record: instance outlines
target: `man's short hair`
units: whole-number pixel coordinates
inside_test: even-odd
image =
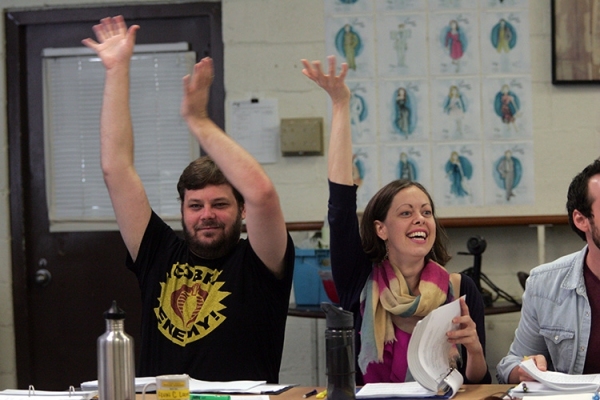
[[[184,201],[186,190],[198,190],[213,185],[229,185],[231,188],[240,208],[244,205],[244,199],[240,192],[231,185],[219,168],[209,156],[202,156],[192,162],[185,168],[180,177],[177,186],[177,190],[179,194],[180,202]]]
[[[585,233],[576,227],[573,220],[573,212],[577,210],[588,219],[593,217],[592,206],[594,199],[590,197],[588,188],[589,180],[595,175],[600,174],[600,159],[596,159],[593,163],[590,164],[574,177],[570,185],[568,190],[566,207],[568,212],[569,224],[575,233],[577,233],[584,241],[586,240]]]

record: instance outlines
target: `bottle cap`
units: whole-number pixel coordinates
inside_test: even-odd
[[[327,328],[332,329],[352,329],[354,324],[353,313],[345,310],[330,303],[322,302],[321,305],[321,309],[325,312],[326,318],[326,324]]]
[[[125,319],[125,312],[121,309],[118,306],[116,300],[113,300],[112,304],[109,310],[105,311],[104,313],[104,317],[105,319],[116,320]]]

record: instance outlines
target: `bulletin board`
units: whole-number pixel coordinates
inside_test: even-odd
[[[566,191],[573,174],[556,163],[547,162],[546,156],[571,159],[558,144],[564,137],[555,142],[551,135],[565,135],[557,131],[533,132],[533,110],[542,95],[533,91],[530,34],[530,5],[528,0],[396,0],[325,0],[325,39],[326,55],[334,54],[339,62],[346,62],[350,68],[346,80],[351,91],[351,119],[354,159],[354,175],[358,190],[358,209],[362,209],[381,186],[394,179],[405,178],[418,181],[426,187],[434,199],[438,216],[452,226],[566,223]]]

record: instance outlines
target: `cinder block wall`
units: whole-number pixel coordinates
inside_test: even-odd
[[[325,60],[323,0],[223,0],[223,34],[225,50],[225,86],[228,100],[247,99],[251,97],[278,99],[280,118],[323,117],[328,130],[328,101],[325,94],[301,74],[301,58]],[[596,107],[600,99],[600,92],[585,86],[559,89],[550,84],[551,55],[550,1],[531,0],[529,9],[534,109],[533,115],[534,137],[542,168],[557,161],[545,158],[544,129],[565,129],[564,146],[570,148],[576,144],[583,155],[575,160],[560,160],[565,164],[562,168],[574,174],[598,155],[598,120]],[[8,170],[7,163],[5,46],[0,46],[0,53],[0,179],[0,315],[0,389],[16,387],[10,246],[11,237],[8,217]],[[520,296],[521,290],[516,279],[516,271],[529,269],[538,264],[537,237],[536,229],[527,227],[473,228],[450,229],[453,253],[465,250],[466,240],[473,234],[483,235],[488,241],[488,248],[483,256],[483,271],[500,287],[515,296]],[[288,222],[322,220],[327,210],[326,157],[281,157],[276,164],[264,166],[276,183]],[[321,321],[292,317],[288,324],[281,381],[311,385],[324,384],[323,348],[322,335],[324,327]],[[508,348],[519,314],[508,314],[487,318],[488,362],[492,368]],[[582,243],[565,226],[548,227],[546,241],[546,260],[581,248]],[[95,5],[117,3],[99,0],[1,0],[0,10],[62,6]],[[471,265],[469,259],[458,256],[448,264],[451,270],[459,271]],[[575,143],[568,132],[584,133],[594,141],[587,143]],[[0,22],[0,43],[4,43],[4,18]],[[557,187],[556,196],[565,196],[566,187]],[[550,127],[551,121],[556,121],[559,114],[559,127]],[[127,4],[151,2],[142,0],[129,0]],[[302,240],[306,233],[298,233],[298,240]]]

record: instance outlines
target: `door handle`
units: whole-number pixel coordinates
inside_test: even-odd
[[[51,281],[52,277],[51,272],[46,269],[40,269],[36,271],[35,277],[35,281],[38,286],[44,287],[48,286]]]
[[[47,264],[47,260],[43,258],[39,260],[38,265],[43,268],[41,268],[36,271],[35,276],[35,282],[38,286],[43,287],[45,287],[49,285],[52,279],[52,275],[51,275],[50,271],[45,268]]]

